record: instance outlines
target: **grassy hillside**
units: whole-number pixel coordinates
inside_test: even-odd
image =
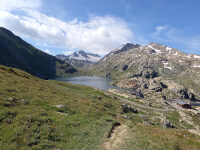
[[[87,150],[102,149],[171,149],[192,149],[197,150],[200,146],[199,136],[194,135],[179,127],[175,112],[167,114],[173,116],[171,120],[178,127],[174,129],[166,129],[158,124],[145,124],[142,116],[148,117],[149,113],[154,116],[158,115],[157,113],[145,110],[139,109],[138,114],[129,113],[123,114],[121,106],[122,102],[95,89],[88,87],[61,82],[48,80],[43,80],[33,76],[21,70],[0,66],[0,145],[0,149],[43,149],[83,149]],[[116,135],[111,138],[107,138],[112,128],[112,125],[116,122],[120,123],[121,125],[113,131]],[[124,115],[131,116],[132,119],[125,118]]]
[[[31,73],[33,75],[46,79],[61,76],[68,74],[70,74],[75,72],[78,71],[65,62],[58,59],[37,49],[31,45],[22,40],[20,37],[14,35],[13,33],[6,29],[1,27],[0,30],[0,64],[6,66],[13,67],[24,70],[27,72]]]

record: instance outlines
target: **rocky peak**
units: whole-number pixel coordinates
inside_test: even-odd
[[[137,44],[128,43],[121,46],[121,47],[112,51],[114,54],[115,54],[129,50],[140,47],[140,46],[141,45]]]
[[[86,53],[82,50],[81,50],[77,53],[84,57],[88,58],[88,54]],[[77,57],[78,57],[78,56],[77,55]]]
[[[125,52],[132,49],[137,48],[139,48],[141,46],[138,44],[126,43],[128,44],[125,44],[120,47],[116,49],[115,49],[108,54],[104,56],[102,60],[104,61],[105,60],[110,56],[114,54],[119,54],[117,53]]]

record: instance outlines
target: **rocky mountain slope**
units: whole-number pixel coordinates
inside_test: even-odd
[[[15,35],[10,31],[6,29],[1,27],[0,30],[0,64],[6,66],[18,68],[26,71],[38,77],[46,79],[55,77],[62,76],[76,72],[77,70],[67,63],[63,61],[58,59],[55,57],[45,53],[40,50],[37,49],[31,45],[24,41],[19,37]]]
[[[67,56],[62,54],[56,55],[56,57],[67,62],[68,63],[77,68],[82,69],[84,70],[89,68],[91,65],[92,64],[100,60],[101,58],[100,56],[96,54],[92,54],[84,52],[85,51],[80,50],[79,52],[75,52],[72,54]]]
[[[159,44],[155,43],[151,43],[144,46],[136,45],[128,43],[120,48],[114,50],[104,57],[92,67],[92,71],[93,71],[97,74],[110,76],[119,80],[112,84],[122,87],[131,88],[141,92],[144,98],[146,103],[158,103],[154,101],[157,100],[162,103],[165,103],[165,100],[176,99],[185,99],[193,101],[200,98],[200,59],[200,55],[188,55],[176,49],[172,48]],[[149,101],[150,98],[153,101]]]

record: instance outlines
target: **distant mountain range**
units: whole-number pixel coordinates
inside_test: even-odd
[[[89,68],[91,65],[92,64],[99,61],[102,58],[97,54],[93,54],[87,53],[82,50],[78,51],[80,52],[74,52],[74,53],[70,55],[66,55],[68,56],[62,54],[56,55],[57,58],[65,61],[75,67],[81,69],[89,69]]]
[[[0,30],[0,64],[3,65],[10,67],[14,67],[20,69],[21,69],[34,75],[44,79],[47,79],[55,77],[64,76],[68,74],[71,74],[77,71],[76,69],[67,63],[55,57],[45,53],[38,49],[37,49],[28,43],[24,41],[19,37],[15,35],[10,31],[6,29],[1,27]]]

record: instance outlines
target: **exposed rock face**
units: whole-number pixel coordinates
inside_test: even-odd
[[[166,116],[164,116],[161,112],[160,116],[155,116],[151,117],[151,122],[153,122],[153,124],[159,124],[163,126],[165,128],[175,128],[175,126],[168,120]]]
[[[127,51],[133,49],[140,47],[140,45],[136,44],[128,43],[121,46],[121,47],[114,50],[112,52],[105,56],[106,57],[110,55],[116,54],[120,54],[119,53]]]
[[[140,77],[149,78],[153,78],[158,77],[158,73],[154,70],[150,69],[144,69],[138,73],[132,75],[131,77]]]
[[[149,69],[145,70],[143,70],[142,73],[142,77],[147,78],[153,78],[158,77],[158,74],[155,70]]]
[[[196,55],[188,55],[176,49],[172,48],[160,44],[152,43],[149,44],[144,46],[135,45],[135,47],[133,43],[132,47],[129,47],[130,44],[124,45],[121,47],[112,51],[93,66],[93,71],[100,74],[102,73],[118,79],[119,80],[113,83],[113,84],[120,87],[132,89],[140,89],[142,94],[150,99],[155,98],[161,100],[174,99],[172,98],[192,100],[200,99],[200,60],[200,56]]]
[[[187,90],[189,89],[186,88],[181,89],[179,90],[180,98],[182,99],[186,99],[195,100],[195,98],[194,94]]]

